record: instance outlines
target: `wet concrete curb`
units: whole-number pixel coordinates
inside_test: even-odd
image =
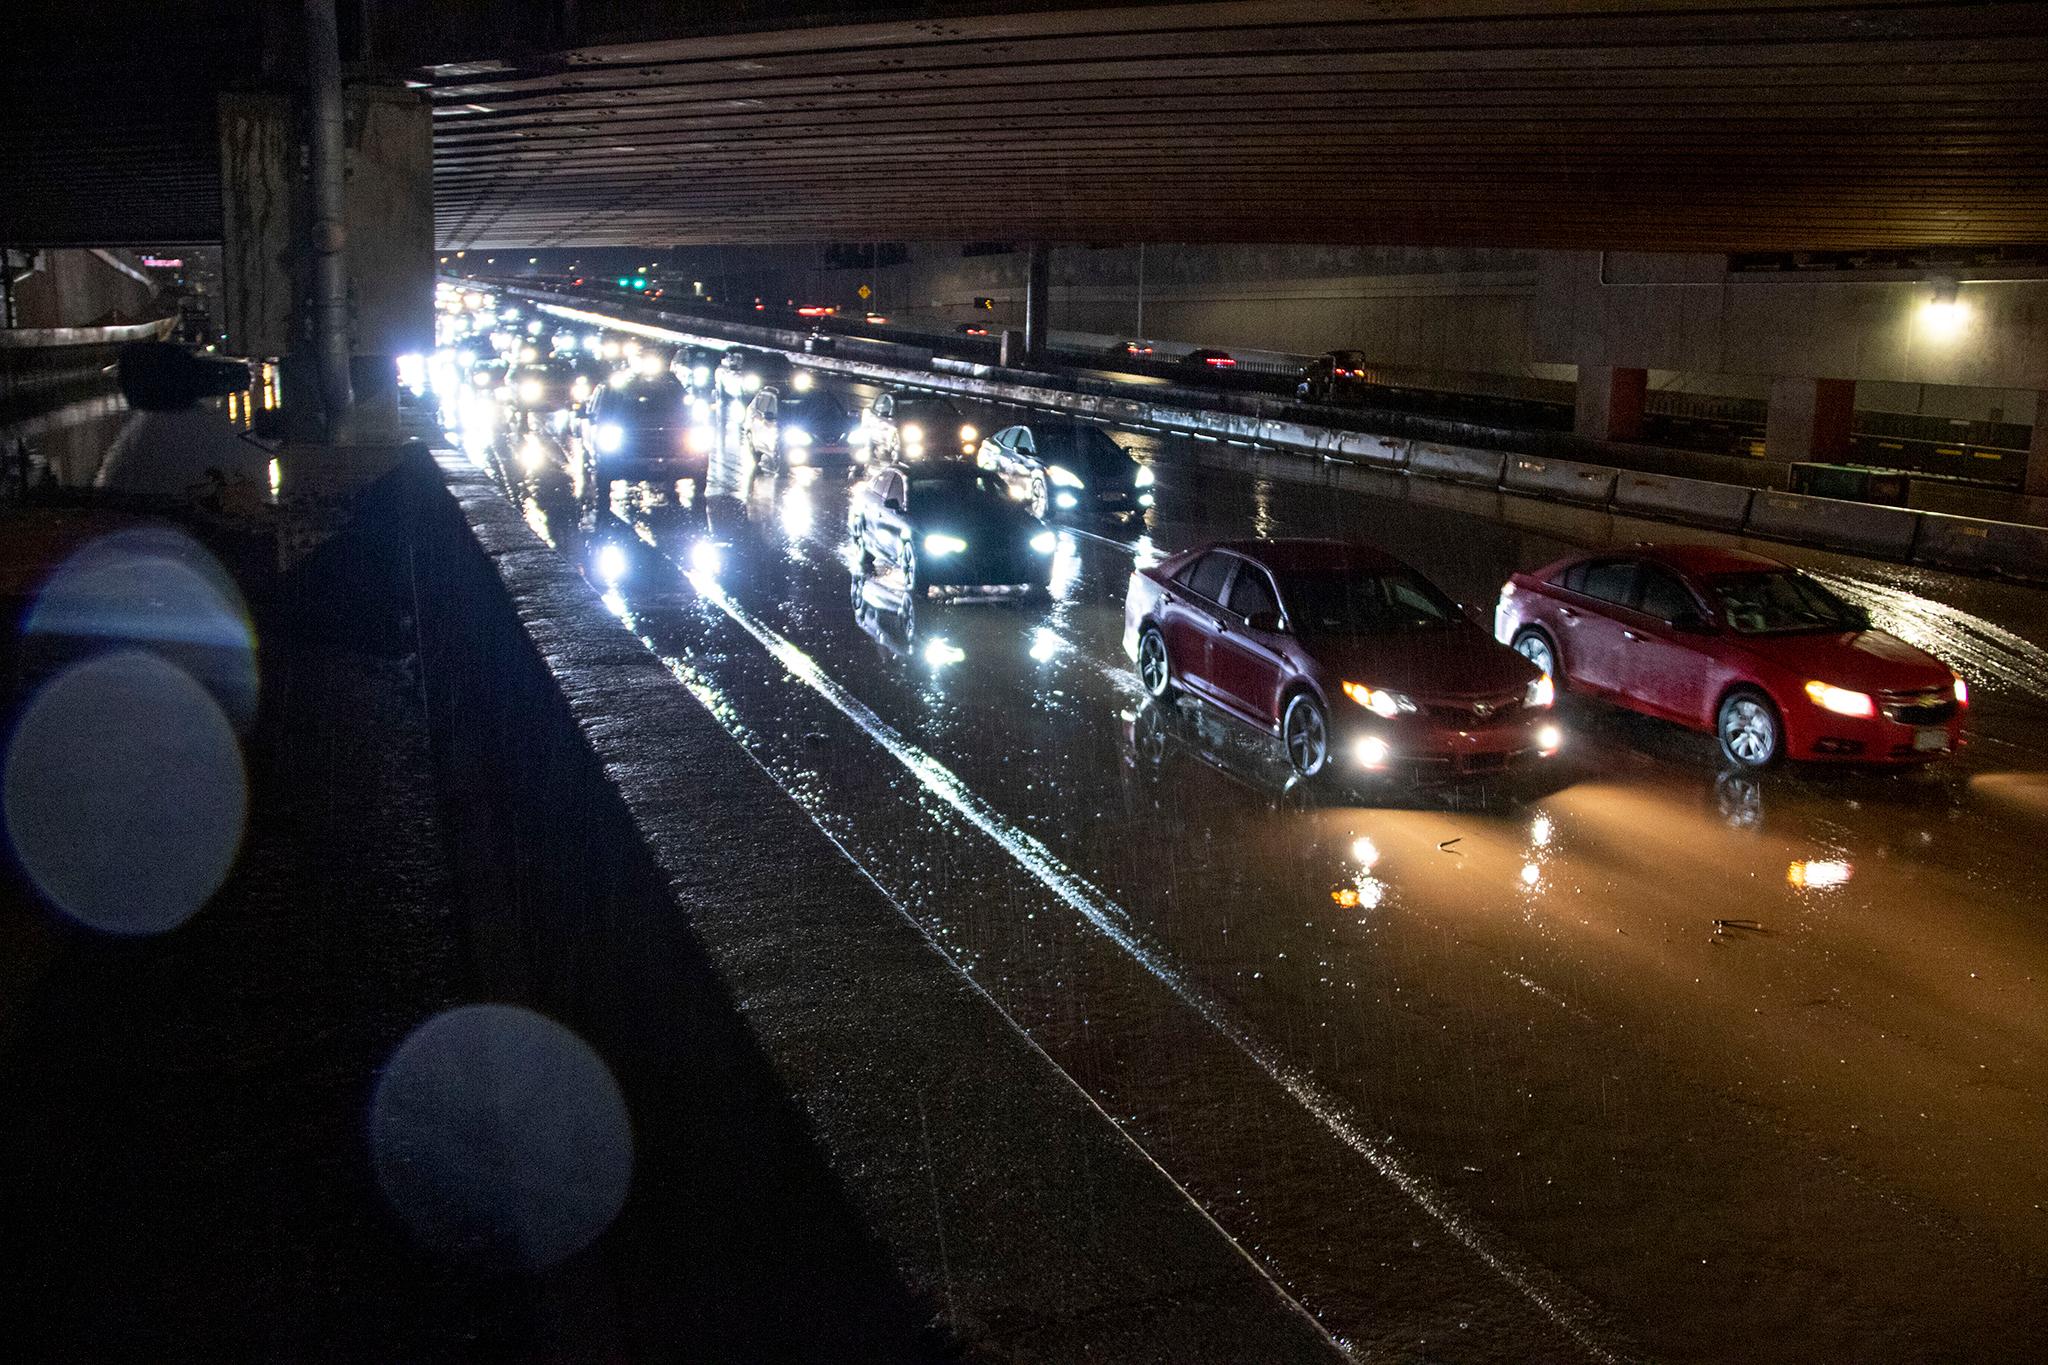
[[[780,349],[813,368],[885,384],[922,386],[993,402],[1044,408],[1123,425],[1152,426],[1340,462],[1352,462],[1511,494],[1900,562],[1919,563],[1970,574],[2048,583],[2048,527],[1775,491],[1768,477],[1786,466],[1680,450],[1592,442],[1558,433],[1499,430],[1390,413],[1377,433],[1338,423],[1365,419],[1362,413],[1254,396],[1161,386],[1142,399],[1106,392],[1109,386],[1063,374],[1021,371],[939,358],[906,347],[897,364],[804,352],[802,333],[656,313],[665,329]],[[534,302],[579,309],[586,301],[517,287],[506,291]]]
[[[602,1051],[644,1053],[622,1070],[675,1068],[760,1109],[764,1128],[787,1122],[802,1134],[828,1185],[812,1203],[844,1202],[910,1304],[932,1315],[968,1359],[1209,1362],[1340,1359],[1329,1339],[967,979],[604,608],[595,590],[535,535],[488,477],[457,454],[412,469],[421,620],[434,725],[457,807],[477,812],[469,839],[501,849],[489,898],[506,904],[476,949],[523,998],[587,1032]],[[782,1183],[739,1147],[705,1156],[736,1163],[731,1180]],[[491,834],[493,808],[530,833],[524,842]]]

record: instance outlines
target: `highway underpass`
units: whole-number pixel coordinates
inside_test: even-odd
[[[1506,785],[1311,797],[1292,786],[1279,746],[1192,707],[1149,706],[1120,648],[1122,591],[1134,564],[1214,537],[1336,534],[1387,546],[1466,601],[1487,604],[1504,576],[1583,546],[1703,534],[1353,470],[1332,477],[1299,458],[1145,432],[1118,432],[1155,470],[1157,503],[1140,525],[1064,530],[1051,601],[928,598],[859,571],[846,540],[847,477],[829,470],[765,474],[736,452],[726,413],[707,488],[586,485],[574,442],[502,426],[497,407],[463,393],[443,409],[450,437],[493,473],[535,532],[584,572],[608,609],[966,973],[1339,1340],[1365,1359],[1921,1360],[2033,1358],[2042,1330],[2045,968],[2032,849],[2048,823],[2048,598],[2039,590],[1773,545],[1978,682],[1966,753],[1951,766],[1905,775],[1725,772],[1708,738],[1585,706],[1567,707],[1568,745],[1547,773]],[[984,431],[1030,414],[980,406],[967,413]]]

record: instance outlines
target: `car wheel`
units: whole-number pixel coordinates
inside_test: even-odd
[[[1049,505],[1049,494],[1045,478],[1041,473],[1033,476],[1028,499],[1028,505],[1031,515],[1036,519],[1043,520],[1046,516]]]
[[[1717,718],[1717,733],[1723,755],[1740,768],[1754,770],[1769,767],[1780,758],[1783,747],[1782,725],[1778,713],[1766,696],[1753,690],[1741,689],[1731,693],[1722,701]]]
[[[1524,627],[1515,634],[1512,641],[1512,647],[1527,660],[1539,668],[1558,687],[1562,688],[1562,679],[1559,671],[1556,648],[1547,633],[1537,627]]]
[[[1138,653],[1139,675],[1145,692],[1160,703],[1172,702],[1178,692],[1173,682],[1167,646],[1162,634],[1156,627],[1146,627],[1141,634]]]
[[[907,538],[902,544],[898,564],[903,580],[906,592],[915,593],[918,587],[916,572],[916,553]]]
[[[1289,701],[1283,715],[1282,736],[1290,764],[1296,774],[1304,780],[1315,780],[1325,775],[1330,767],[1330,736],[1327,718],[1320,703],[1308,692],[1299,692]]]

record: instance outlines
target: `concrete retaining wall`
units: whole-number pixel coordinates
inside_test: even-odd
[[[810,1297],[780,1307],[766,1290],[704,1314],[795,1314],[794,1337],[710,1358],[937,1360],[954,1339],[964,1360],[1223,1362],[1339,1360],[1329,1340],[919,930],[763,772],[692,695],[603,608],[595,592],[465,457],[414,470],[414,586],[428,653],[423,666],[488,993],[532,1004],[577,1029],[614,1063],[633,1109],[642,1164],[668,1156],[649,1198],[681,1181],[680,1208],[623,1223],[613,1235],[625,1275],[639,1266],[637,1239],[700,1236],[696,1252],[814,1281]]]
[[[1753,495],[1744,529],[1752,534],[1891,559],[1910,559],[1921,514],[1906,509],[1789,493],[1761,491]]]
[[[1613,501],[1614,510],[1730,531],[1740,531],[1747,518],[1753,491],[1748,487],[1630,471],[1620,471],[1614,484]]]

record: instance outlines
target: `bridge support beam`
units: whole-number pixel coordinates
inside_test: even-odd
[[[1772,381],[1766,424],[1766,452],[1769,459],[1780,462],[1841,460],[1851,454],[1856,381],[1837,378],[1779,378]]]
[[[1602,440],[1631,441],[1641,438],[1647,386],[1647,370],[1643,368],[1582,364],[1578,367],[1575,425],[1577,435]]]
[[[1048,349],[1050,314],[1050,247],[1043,243],[1033,243],[1029,249],[1025,305],[1025,347],[1027,355],[1034,359],[1042,358]]]

